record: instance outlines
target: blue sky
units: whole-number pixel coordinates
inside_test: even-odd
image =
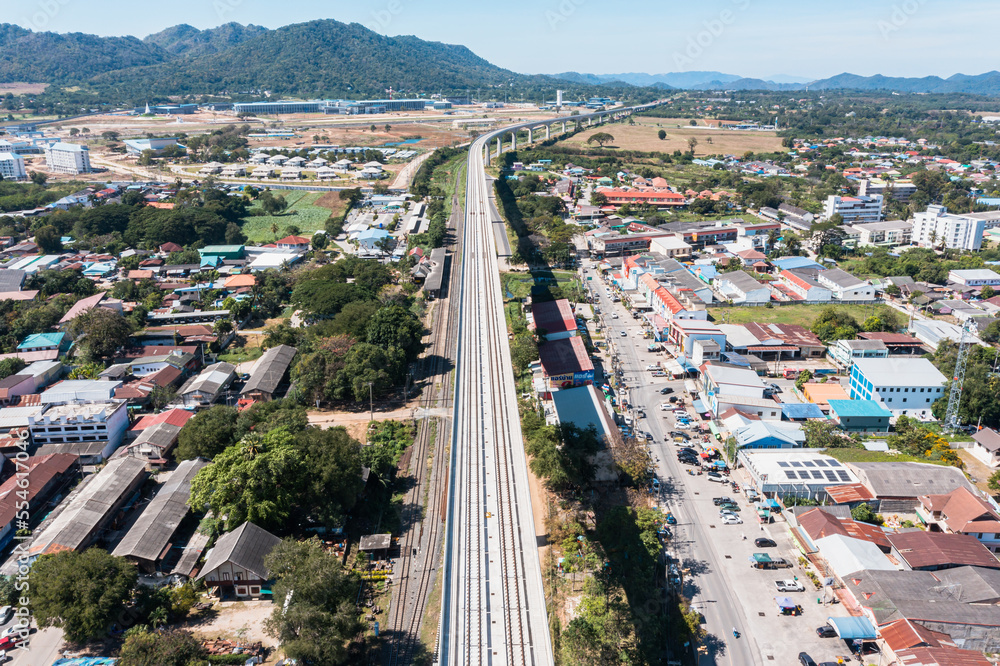
[[[598,73],[714,70],[746,76],[763,77],[781,74],[820,79],[845,71],[865,75],[915,76],[983,73],[1000,61],[1000,41],[992,34],[1000,16],[1000,4],[993,0],[840,0],[836,2],[773,0],[718,0],[621,3],[593,0],[507,0],[501,3],[478,0],[171,0],[153,5],[133,0],[9,0],[2,19],[33,29],[142,37],[181,22],[205,29],[230,21],[275,27],[322,17],[357,23],[387,35],[412,34],[424,39],[462,44],[499,66],[525,73],[587,72]]]

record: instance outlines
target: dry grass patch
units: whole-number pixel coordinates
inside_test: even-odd
[[[642,151],[671,153],[676,150],[686,152],[689,148],[688,139],[697,138],[696,157],[716,154],[729,154],[740,155],[748,151],[757,152],[777,152],[785,150],[781,145],[782,139],[773,132],[755,132],[731,131],[688,126],[684,119],[638,117],[635,125],[619,124],[596,126],[567,139],[566,143],[587,146],[586,139],[598,132],[607,132],[616,138],[612,143],[606,144],[605,148]],[[658,132],[662,129],[668,136],[663,140],[658,139]]]

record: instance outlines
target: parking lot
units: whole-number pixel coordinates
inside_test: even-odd
[[[835,662],[837,656],[849,656],[848,646],[839,638],[820,638],[816,631],[828,618],[848,615],[840,604],[823,604],[822,595],[806,576],[782,517],[767,525],[760,525],[745,495],[733,492],[729,484],[710,481],[707,475],[690,475],[688,466],[677,461],[677,452],[681,447],[707,443],[710,436],[695,429],[682,429],[692,440],[676,444],[668,433],[679,429],[674,413],[661,411],[659,405],[676,395],[690,411],[691,397],[685,395],[683,380],[654,377],[647,367],[665,361],[665,353],[646,351],[651,340],[644,338],[642,325],[619,303],[613,303],[606,295],[604,283],[596,276],[590,283],[600,310],[609,347],[604,366],[610,371],[617,361],[628,389],[625,394],[632,405],[646,414],[635,423],[636,436],[652,435],[650,446],[657,470],[661,507],[672,512],[678,521],[666,549],[683,563],[683,592],[702,615],[709,635],[704,642],[709,652],[702,656],[701,664],[775,664],[781,666],[798,664],[798,653],[805,651],[817,662]],[[743,524],[725,525],[712,498],[726,495],[736,501]],[[749,562],[755,552],[766,552],[773,558],[783,557],[793,564],[790,569],[754,570]],[[801,615],[782,615],[774,597],[788,597],[801,608]],[[796,578],[804,584],[805,591],[779,592],[774,585],[776,580]],[[775,380],[790,403],[799,401],[791,395],[793,380]],[[753,540],[762,536],[777,542],[775,548],[756,548]],[[659,392],[666,386],[674,391],[667,396]],[[741,638],[733,637],[733,629],[740,631]],[[691,413],[693,424],[701,420]]]

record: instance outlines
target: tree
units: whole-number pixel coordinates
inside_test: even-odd
[[[988,488],[995,493],[1000,493],[1000,470],[994,472],[988,477],[987,484]]]
[[[75,137],[76,136],[80,133],[79,129],[74,127],[70,129],[69,133],[71,137]]]
[[[35,234],[35,242],[43,253],[48,254],[59,254],[62,250],[61,238],[59,233],[53,225],[46,225],[39,228]]]
[[[236,429],[239,413],[236,408],[220,405],[215,405],[209,409],[199,412],[185,423],[180,432],[174,455],[178,461],[202,457],[212,460],[237,440]]]
[[[886,294],[895,298],[901,296],[901,291],[899,287],[893,284],[889,284],[884,290]]]
[[[391,131],[391,127],[390,124],[387,123],[384,127],[384,131],[387,133]]]
[[[287,529],[295,503],[299,498],[307,470],[303,460],[293,445],[293,436],[284,428],[276,428],[262,437],[252,434],[247,436],[215,457],[213,464],[202,468],[191,482],[190,506],[199,511],[209,509],[223,521],[227,532],[248,521],[268,530]]]
[[[597,132],[590,136],[587,140],[588,145],[597,142],[601,148],[607,143],[614,141],[614,137],[610,133],[602,132]]]
[[[866,503],[862,503],[851,509],[851,513],[852,517],[855,521],[867,523],[875,525],[881,525],[884,523],[884,519],[873,511],[870,505]]]
[[[287,201],[283,195],[274,196],[270,191],[266,191],[259,198],[262,208],[267,215],[277,215],[283,212],[287,209],[288,205]],[[277,233],[277,228],[272,228],[273,233]]]
[[[140,626],[126,632],[118,661],[118,666],[197,666],[208,665],[207,652],[200,643],[190,632],[184,631],[151,632],[144,626]]]
[[[690,137],[687,142],[689,147],[689,150],[693,155],[698,144],[698,141],[696,137]]]
[[[660,129],[657,134],[658,138],[661,140],[665,140],[666,136],[667,138],[667,134],[664,129]]]
[[[996,294],[996,292],[992,286],[986,285],[981,289],[980,294],[980,299],[985,300],[994,297]]]
[[[799,375],[795,382],[795,387],[800,391],[802,391],[805,384],[809,382],[813,378],[813,373],[808,369],[804,369]]]
[[[132,331],[132,324],[118,311],[101,307],[93,307],[71,321],[69,330],[76,339],[76,343],[83,349],[85,357],[89,360],[106,360],[111,358],[127,343]]]
[[[32,183],[36,185],[42,186],[46,184],[48,178],[47,174],[41,172],[31,171],[29,173],[29,177]]]
[[[849,446],[853,443],[832,423],[827,421],[810,420],[803,424],[802,429],[806,439],[806,446],[812,448],[844,448]]]
[[[273,591],[275,599],[288,600],[287,605],[276,603],[272,614],[266,623],[266,630],[279,641],[286,656],[296,659],[300,662],[338,666],[349,662],[347,647],[350,641],[362,628],[354,605],[357,588],[357,579],[342,566],[338,560],[326,553],[317,538],[304,541],[286,539],[276,546],[265,559],[265,567],[275,579]]]
[[[32,566],[29,574],[30,606],[34,617],[40,627],[60,627],[69,641],[84,642],[104,635],[112,624],[122,613],[136,588],[138,578],[136,566],[123,558],[113,557],[101,548],[94,547],[83,552],[65,551],[40,557]]]
[[[296,447],[302,457],[309,472],[303,492],[302,503],[310,509],[323,524],[332,527],[342,525],[345,516],[353,508],[358,494],[364,488],[360,474],[362,446],[342,426],[327,429],[309,428],[296,437]]]
[[[318,250],[322,250],[326,248],[329,244],[329,238],[327,234],[321,233],[317,233],[312,236],[311,243],[313,249]]]
[[[414,359],[419,352],[424,331],[423,325],[415,315],[398,303],[393,303],[378,310],[369,322],[366,333],[366,339],[368,343],[387,349],[395,347],[405,351],[409,359]]]
[[[598,207],[605,205],[607,203],[607,199],[606,195],[601,192],[594,190],[591,195],[590,200],[590,205]]]

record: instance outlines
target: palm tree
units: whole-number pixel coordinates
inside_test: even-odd
[[[272,222],[271,227],[271,231],[274,235],[276,241],[277,239],[278,229],[278,225],[276,222]]]

